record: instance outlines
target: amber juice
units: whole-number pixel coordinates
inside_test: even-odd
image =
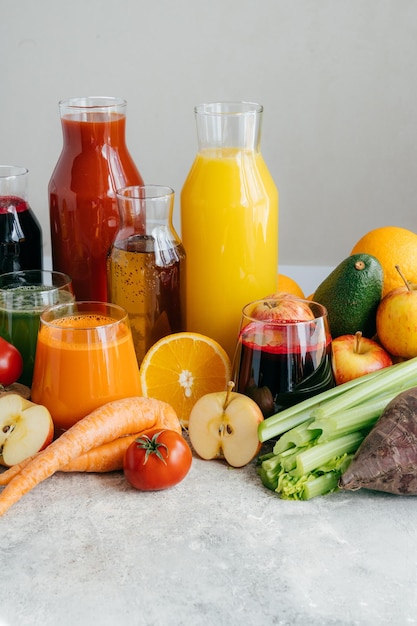
[[[156,251],[153,237],[144,235],[136,235],[115,243],[108,257],[107,266],[109,299],[125,309],[128,313],[137,359],[140,364],[147,350],[159,339],[166,335],[184,330],[183,312],[185,307],[181,276],[184,272],[185,254],[182,244]]]

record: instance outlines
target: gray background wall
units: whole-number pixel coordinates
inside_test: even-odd
[[[280,191],[279,256],[281,265],[333,266],[343,259],[363,233],[379,225],[394,224],[417,231],[417,212],[415,208],[417,124],[417,2],[411,0],[143,0],[0,0],[0,163],[25,165],[30,171],[30,202],[40,219],[45,233],[45,255],[50,254],[47,185],[62,145],[58,100],[82,95],[118,95],[128,100],[127,143],[146,181],[170,185],[177,191],[175,221],[179,230],[179,193],[197,150],[193,106],[204,101],[242,99],[264,104],[262,151]]]

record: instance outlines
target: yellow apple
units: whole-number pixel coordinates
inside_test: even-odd
[[[8,394],[0,397],[0,464],[7,466],[12,466],[37,453],[51,443],[54,433],[54,426],[52,418],[47,408],[42,405],[35,404],[17,394]]]
[[[403,287],[399,287],[394,289],[384,296],[378,307],[376,315],[376,327],[378,339],[384,348],[394,357],[411,358],[417,356],[417,285],[409,283]]]
[[[204,459],[224,458],[232,467],[241,467],[249,463],[259,451],[261,446],[258,435],[258,425],[264,419],[261,411],[256,402],[243,394],[231,391],[233,385],[229,385],[228,390],[223,392],[215,392],[204,395],[196,402],[189,416],[188,431],[191,444],[197,454]]]

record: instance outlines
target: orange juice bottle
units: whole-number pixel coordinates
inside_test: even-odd
[[[186,330],[203,333],[218,341],[233,359],[238,334],[242,309],[247,303],[274,293],[277,287],[278,257],[278,191],[259,149],[262,105],[230,102],[198,105],[195,109],[198,140],[198,152],[181,192],[181,230],[183,244],[187,255],[186,272]]]

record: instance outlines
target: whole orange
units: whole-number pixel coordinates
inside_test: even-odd
[[[393,289],[405,285],[402,279],[396,268],[396,264],[400,267],[402,272],[408,281],[413,283],[417,283],[417,234],[405,228],[394,226],[386,226],[373,229],[364,235],[353,247],[351,254],[364,253],[375,256],[379,261],[383,269],[384,275],[384,279],[382,297]]]
[[[297,282],[289,276],[279,273],[278,275],[277,292],[283,292],[291,294],[304,299],[305,298],[303,290]]]

